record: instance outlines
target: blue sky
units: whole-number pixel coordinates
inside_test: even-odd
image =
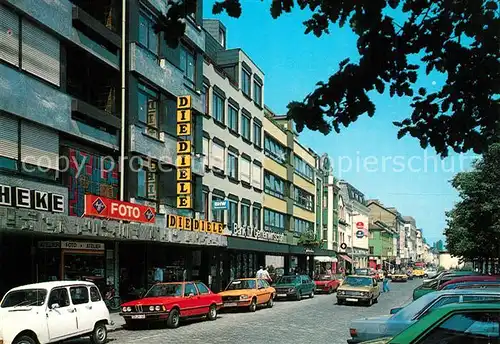
[[[367,198],[380,199],[384,205],[396,207],[404,215],[414,216],[429,243],[443,238],[442,232],[446,224],[444,212],[452,208],[457,199],[457,194],[448,182],[455,173],[470,167],[473,155],[462,156],[452,155],[443,161],[436,156],[433,149],[423,150],[417,140],[407,137],[397,140],[397,129],[391,122],[407,118],[411,113],[410,100],[406,98],[394,98],[376,94],[374,98],[377,109],[374,118],[364,116],[339,134],[333,133],[327,136],[306,130],[300,134],[300,141],[320,154],[327,153],[332,160],[336,176],[346,180],[365,194]],[[296,9],[290,14],[285,14],[273,21],[269,11],[269,3],[255,0],[243,1],[243,13],[240,19],[229,18],[225,15],[215,16],[211,14],[212,1],[205,0],[204,18],[218,18],[227,28],[227,48],[242,48],[265,73],[265,103],[278,114],[284,114],[288,103],[293,100],[301,100],[313,90],[317,81],[326,79],[337,70],[339,62],[348,57],[357,59],[356,37],[348,28],[340,29],[332,27],[330,35],[318,38],[313,35],[304,35],[303,21],[308,18],[308,12]],[[443,82],[443,76],[432,74],[418,81],[422,85],[428,87],[431,91]]]

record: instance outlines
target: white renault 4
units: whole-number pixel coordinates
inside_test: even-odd
[[[89,336],[93,344],[101,344],[107,341],[107,330],[106,325],[111,324],[109,312],[98,289],[93,283],[80,281],[58,281],[33,284],[13,288],[3,298],[0,305],[0,344],[41,344],[57,342],[78,337]]]

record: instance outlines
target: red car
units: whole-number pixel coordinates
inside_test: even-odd
[[[333,275],[318,275],[314,280],[314,282],[316,286],[316,292],[324,292],[329,294],[335,291],[336,291],[340,284],[340,281],[336,279],[337,278]]]
[[[173,282],[171,283],[160,283],[156,284],[150,288],[143,298],[122,304],[120,315],[123,316],[128,327],[134,327],[141,324],[153,322],[166,322],[167,327],[172,328],[178,327],[181,318],[201,317],[206,316],[208,320],[216,320],[218,311],[223,305],[221,296],[212,292],[203,282]]]
[[[458,277],[444,283],[439,286],[438,290],[442,290],[446,288],[448,285],[457,284],[468,282],[475,282],[496,281],[500,281],[500,276],[496,275],[474,275],[470,276],[464,276]]]

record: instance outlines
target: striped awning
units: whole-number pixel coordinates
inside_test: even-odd
[[[339,254],[340,258],[352,264],[353,262],[353,261],[349,256],[340,254],[340,256]]]

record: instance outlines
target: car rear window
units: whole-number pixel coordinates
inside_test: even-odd
[[[20,306],[41,306],[44,304],[47,294],[47,289],[24,289],[22,290],[17,290],[9,292],[4,298],[1,304],[1,308],[6,308]]]

